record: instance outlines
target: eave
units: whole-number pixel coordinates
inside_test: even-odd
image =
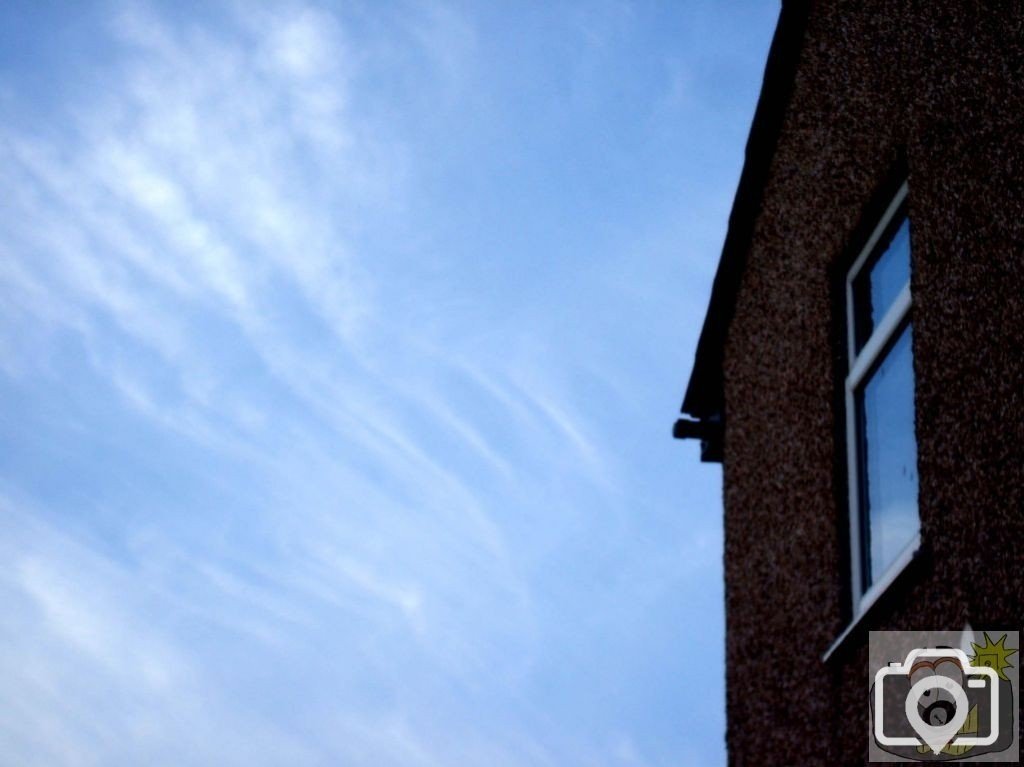
[[[680,419],[675,425],[674,434],[678,439],[697,438],[702,442],[701,460],[709,462],[721,462],[725,412],[723,366],[724,351],[728,330],[734,315],[741,278],[751,246],[756,222],[762,208],[764,192],[793,88],[811,3],[782,0],[779,19],[767,59],[762,87],[745,150],[745,160],[730,216],[726,235],[681,412],[696,420]]]

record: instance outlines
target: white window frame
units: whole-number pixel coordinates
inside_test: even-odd
[[[911,562],[920,546],[920,530],[888,567],[865,590],[863,575],[862,506],[860,500],[861,491],[855,395],[858,388],[880,360],[908,316],[911,308],[911,295],[909,278],[888,310],[875,327],[859,353],[856,347],[856,323],[854,297],[854,282],[873,253],[876,246],[906,199],[909,186],[904,182],[885,211],[862,250],[847,273],[845,287],[848,370],[845,382],[846,439],[850,540],[850,578],[853,607],[852,626],[891,584],[899,574]]]

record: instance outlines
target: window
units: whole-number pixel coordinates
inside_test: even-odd
[[[917,451],[914,430],[914,383],[912,347],[909,222],[906,211],[907,186],[904,182],[846,276],[848,367],[845,383],[846,424],[853,607],[856,615],[865,609],[909,561],[919,545]]]

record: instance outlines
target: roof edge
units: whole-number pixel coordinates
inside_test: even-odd
[[[721,413],[724,407],[722,362],[727,331],[735,312],[737,294],[753,236],[754,226],[762,206],[764,191],[792,92],[811,4],[808,0],[782,0],[779,18],[766,62],[761,91],[745,149],[745,158],[707,311],[695,354],[694,364],[681,408],[682,412],[702,420]]]

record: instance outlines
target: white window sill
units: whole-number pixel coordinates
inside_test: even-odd
[[[822,661],[827,662],[863,622],[870,609],[906,569],[917,556],[921,547],[921,534],[917,534],[900,553],[895,560],[885,572],[859,599],[855,614],[847,626],[832,643],[822,656]]]

